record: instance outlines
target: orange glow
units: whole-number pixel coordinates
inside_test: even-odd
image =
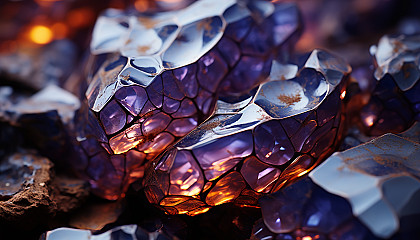
[[[312,240],[312,237],[308,236],[305,236],[301,239],[304,240]]]
[[[63,0],[35,0],[36,3],[41,6],[50,6],[56,2],[59,2]]]
[[[346,91],[343,91],[340,96],[340,99],[344,99],[346,95]]]
[[[196,209],[187,213],[189,216],[193,216],[207,212],[210,208],[211,207],[204,207],[206,208]]]
[[[76,28],[88,27],[89,26],[95,21],[95,17],[93,11],[88,8],[80,8],[78,9],[73,10],[68,14],[67,21],[67,22],[71,27]]]
[[[30,39],[35,43],[40,44],[46,44],[52,41],[53,37],[53,32],[48,27],[41,25],[35,25],[37,26],[33,26],[30,31],[29,34]]]
[[[134,5],[137,10],[141,12],[142,12],[146,11],[149,7],[149,2],[147,1],[141,0],[137,0]]]
[[[373,126],[374,122],[375,116],[371,115],[367,117],[364,119],[365,124],[369,127]]]
[[[134,4],[135,8],[139,11],[142,12],[144,12],[152,8],[152,9],[155,8],[160,5],[163,5],[163,3],[169,4],[173,6],[182,6],[188,1],[182,0],[136,0]]]
[[[68,28],[64,23],[58,22],[54,24],[53,24],[51,28],[52,31],[54,35],[55,39],[61,39],[67,37],[68,33]]]
[[[306,170],[302,172],[297,175],[297,177],[301,177],[302,176],[309,172],[309,170]]]

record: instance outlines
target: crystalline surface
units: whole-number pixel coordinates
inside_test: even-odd
[[[263,215],[263,222],[259,221],[255,225],[252,238],[258,239],[279,238],[293,239],[306,236],[329,236],[329,239],[403,239],[408,236],[413,237],[419,234],[419,216],[420,209],[418,204],[420,193],[420,161],[418,135],[418,125],[403,134],[405,138],[392,134],[384,135],[371,141],[345,151],[334,154],[314,170],[305,178],[270,195],[260,199],[260,203]],[[409,225],[404,221],[410,216]]]
[[[420,210],[417,204],[412,204],[418,200],[420,188],[419,174],[420,172],[419,143],[410,141],[392,134],[386,134],[367,143],[340,153],[336,153],[309,175],[314,182],[329,192],[345,198],[352,205],[352,213],[372,231],[376,236],[383,238],[389,237],[398,230],[400,219],[407,214],[417,214]]]
[[[376,83],[369,102],[364,106],[360,114],[361,119],[367,134],[377,136],[390,132],[395,133],[401,132],[409,128],[413,124],[415,120],[419,121],[420,111],[419,106],[420,101],[419,94],[413,94],[420,91],[420,67],[418,63],[420,55],[419,34],[408,36],[403,35],[391,37],[392,36],[385,36],[381,38],[377,47],[375,45],[373,53],[377,64],[375,73]]]
[[[308,172],[327,156],[333,152],[343,133],[341,122],[343,118],[341,94],[345,89],[346,84],[345,80],[350,70],[349,66],[329,54],[316,49],[309,57],[304,68],[298,71],[293,67],[274,62],[269,80],[261,85],[251,96],[224,98],[220,99],[216,114],[170,148],[167,153],[155,160],[155,170],[147,173],[147,179],[155,179],[144,184],[151,189],[159,189],[164,183],[158,178],[161,171],[171,174],[179,174],[168,168],[180,153],[194,156],[198,163],[198,167],[192,164],[182,164],[182,171],[194,176],[204,175],[204,179],[196,182],[202,187],[191,195],[191,191],[165,194],[164,198],[180,195],[191,196],[208,207],[228,202],[234,202],[240,205],[254,205],[261,194],[278,190],[283,186]],[[176,182],[171,180],[169,188],[189,188],[191,183]],[[316,208],[309,210],[307,218],[315,219],[320,210]],[[153,199],[161,193],[148,191],[148,198]],[[251,49],[264,51],[256,46],[247,46]],[[308,230],[315,223],[308,220]],[[337,215],[332,214],[331,221],[337,220]],[[275,77],[288,76],[287,80]],[[319,222],[324,227],[330,223]],[[292,219],[284,219],[292,224]],[[170,213],[171,209],[163,207]]]
[[[92,123],[98,121],[99,125],[89,128],[80,126],[86,130],[80,135],[82,151],[86,151],[95,137],[108,154],[125,154],[135,148],[146,156],[138,161],[153,159],[168,147],[194,129],[214,113],[218,96],[239,96],[256,87],[269,76],[273,58],[279,55],[289,55],[288,50],[281,45],[293,46],[301,32],[301,23],[297,7],[293,4],[273,3],[260,0],[244,4],[238,0],[200,0],[183,9],[156,14],[144,14],[110,9],[100,16],[93,31],[91,49],[93,64],[89,79],[90,84],[86,93],[89,110],[89,118]],[[237,153],[207,168],[206,177],[212,179],[218,177],[236,164],[243,155]],[[134,181],[141,167],[135,164],[138,168],[126,169],[120,178],[121,188],[111,190],[99,189],[95,192],[123,192],[129,182]],[[94,182],[104,180],[100,177],[91,182],[95,188],[104,185]],[[251,136],[247,148],[249,153],[253,151]],[[115,196],[101,195],[105,198],[114,200]],[[94,154],[88,154],[91,159]]]

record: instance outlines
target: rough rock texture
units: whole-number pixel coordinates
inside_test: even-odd
[[[24,228],[29,228],[39,223],[44,219],[51,216],[57,209],[57,204],[51,199],[49,187],[53,177],[53,163],[46,158],[30,154],[14,154],[1,164],[0,170],[1,186],[0,190],[2,201],[0,201],[0,222],[6,222],[16,224]]]
[[[57,211],[66,213],[77,208],[82,204],[83,200],[87,198],[89,194],[89,188],[88,183],[84,181],[79,179],[63,176],[57,175],[52,183],[51,197],[57,204]]]
[[[89,195],[89,190],[86,182],[76,179],[60,176],[56,177],[53,169],[54,165],[49,159],[30,153],[16,153],[2,160],[0,164],[0,225],[13,225],[15,228],[30,229],[45,225],[58,213],[65,213],[80,206],[80,203]]]

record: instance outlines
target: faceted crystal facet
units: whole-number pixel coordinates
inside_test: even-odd
[[[86,94],[92,119],[103,123],[83,133],[80,139],[95,136],[109,154],[123,154],[134,149],[143,153],[146,160],[152,160],[168,147],[182,138],[214,114],[218,96],[228,97],[232,96],[239,97],[257,86],[269,77],[272,60],[278,56],[288,56],[292,46],[301,32],[301,21],[296,4],[276,3],[259,0],[245,4],[238,0],[229,1],[200,0],[181,10],[165,12],[164,14],[152,13],[145,15],[130,11],[110,10],[103,13],[99,18],[93,31],[91,46],[92,60],[92,71],[89,76],[90,85]],[[212,161],[217,163],[205,170],[205,174],[208,179],[214,179],[234,167],[243,155],[228,157]],[[126,188],[128,183],[137,180],[127,176],[136,176],[145,169],[143,165],[137,168],[127,169],[120,178],[124,181],[116,192]],[[253,149],[251,136],[248,151]],[[105,132],[102,137],[97,128]],[[199,209],[209,209],[202,205]]]
[[[418,136],[413,134],[414,130],[405,134],[404,138],[391,134],[387,134],[368,142],[341,152],[335,153],[313,171],[305,178],[270,195],[260,199],[260,203],[263,216],[263,223],[258,222],[251,238],[266,239],[270,237],[278,236],[328,236],[333,239],[403,239],[407,236],[419,236],[419,214],[420,209],[417,203],[420,195],[420,181],[418,177],[420,173],[419,150]],[[410,224],[404,221],[405,216],[410,216]]]
[[[172,167],[170,171],[170,181],[171,185],[169,191],[170,194],[179,195],[183,195],[190,196],[198,194],[202,190],[204,183],[204,179],[198,165],[196,161],[190,152],[186,151],[178,151],[173,163]]]
[[[243,96],[221,97],[215,115],[210,118],[168,149],[166,154],[155,160],[156,169],[147,173],[149,178],[157,181],[146,181],[145,185],[157,190],[162,184],[159,179],[160,171],[178,174],[168,168],[180,153],[187,154],[198,163],[197,168],[189,165],[183,167],[192,174],[203,177],[199,182],[200,188],[193,194],[182,193],[204,203],[203,208],[230,202],[244,206],[255,206],[260,196],[280,189],[308,172],[335,150],[344,132],[342,124],[344,118],[343,103],[340,97],[345,90],[347,77],[350,70],[349,66],[329,54],[316,49],[309,56],[303,68],[299,69],[273,61],[270,78],[258,88]],[[199,110],[209,96],[207,91],[197,95]],[[283,219],[287,229],[293,228],[294,214],[288,219]],[[169,187],[182,188],[184,183],[171,181]],[[160,193],[147,192],[152,200]],[[171,133],[175,124],[175,119],[168,128]],[[279,75],[288,76],[289,80],[278,79]],[[173,213],[174,209],[162,206],[169,213]],[[258,44],[248,47],[258,51]],[[170,191],[165,197],[178,195]],[[299,90],[299,97],[294,96],[295,90]],[[184,187],[189,188],[191,184],[187,182]],[[183,207],[183,212],[190,208]]]
[[[280,174],[280,170],[267,164],[265,164],[257,159],[256,157],[250,157],[245,160],[243,165],[241,168],[241,173],[245,180],[251,187],[254,191],[260,192],[264,190],[273,182],[277,180],[277,178]]]
[[[111,101],[108,105],[104,107],[103,111],[101,111],[100,116],[100,118],[106,133],[111,134],[115,133],[123,128],[126,122],[126,115],[125,113],[119,105],[115,101]]]
[[[415,121],[419,119],[420,113],[418,106],[420,100],[418,92],[420,89],[420,67],[417,62],[413,62],[414,59],[418,59],[420,55],[420,50],[416,43],[420,35],[418,33],[411,36],[399,35],[401,36],[385,36],[381,38],[378,45],[373,52],[377,65],[374,75],[377,81],[373,78],[374,86],[373,92],[370,95],[370,100],[363,107],[360,112],[360,117],[367,135],[378,136],[390,132],[396,133],[401,132],[409,128]]]

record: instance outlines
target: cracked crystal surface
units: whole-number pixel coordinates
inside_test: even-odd
[[[215,115],[190,133],[154,162],[154,169],[148,172],[146,178],[146,195],[152,203],[159,204],[167,198],[183,196],[192,196],[206,204],[207,207],[229,202],[234,202],[240,205],[256,206],[258,197],[265,193],[273,192],[309,171],[327,156],[333,152],[343,134],[344,107],[340,95],[345,89],[348,75],[351,70],[348,65],[327,52],[314,50],[304,65],[291,79],[276,79],[284,69],[295,69],[274,62],[275,69],[267,81],[259,86],[252,97],[243,104],[243,99],[249,99],[247,95],[239,100],[242,106],[227,114],[223,107],[230,106],[238,106],[233,103],[219,105]],[[183,193],[169,193],[161,186],[165,186],[188,189],[189,184],[185,184],[184,178],[174,179],[174,174],[179,173],[177,160],[179,153],[187,154],[199,168],[184,166],[183,172],[188,172],[191,177],[195,174],[201,177],[199,183],[209,187],[201,188],[199,192],[187,191]],[[168,212],[186,213],[177,209],[177,205],[173,205]],[[170,183],[164,176],[171,176]],[[185,212],[192,215],[196,212]]]
[[[98,20],[94,29],[91,45],[92,61],[88,78],[90,84],[86,93],[89,114],[86,119],[78,124],[84,129],[79,137],[83,151],[88,155],[89,160],[86,172],[94,172],[95,179],[90,179],[96,194],[108,199],[115,199],[124,195],[129,183],[139,179],[139,173],[144,172],[144,166],[125,164],[124,172],[113,168],[109,160],[113,155],[118,154],[127,161],[127,152],[130,151],[132,156],[142,156],[139,161],[154,159],[160,153],[186,135],[214,113],[218,97],[240,96],[257,86],[269,76],[273,58],[289,55],[290,48],[297,40],[301,32],[300,16],[296,5],[287,3],[273,3],[266,1],[227,1],[201,0],[181,10],[146,15],[116,10],[107,10]],[[208,178],[220,176],[223,170],[210,165],[205,174]],[[91,146],[91,139],[96,139],[99,143]],[[103,166],[97,169],[89,169],[101,164],[101,160]],[[233,164],[227,163],[223,166],[228,168]],[[96,151],[87,151],[93,147]]]

